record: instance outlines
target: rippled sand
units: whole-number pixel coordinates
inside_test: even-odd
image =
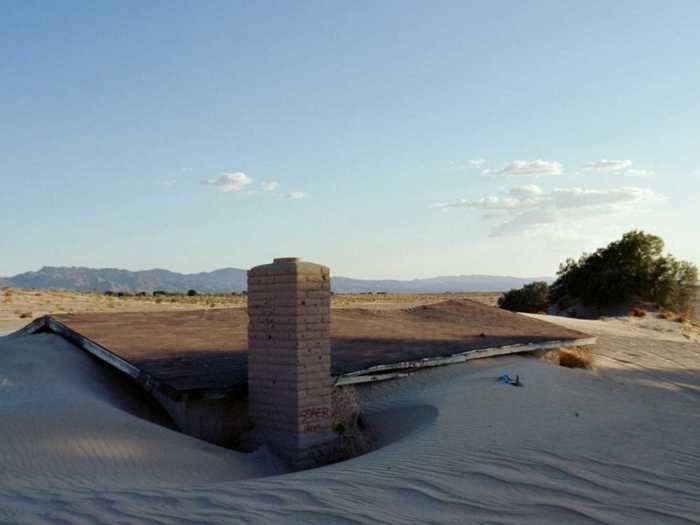
[[[532,358],[513,357],[485,360],[424,371],[407,379],[377,384],[362,391],[371,426],[379,432],[379,449],[353,460],[306,472],[287,474],[265,450],[249,455],[218,448],[170,430],[161,412],[118,378],[55,335],[0,338],[0,523],[370,523],[696,523],[700,512],[700,415],[698,343],[601,335],[600,366],[596,372],[559,368]],[[496,382],[501,373],[519,374],[525,387],[518,388]],[[623,355],[638,353],[651,373],[639,380],[639,367]]]

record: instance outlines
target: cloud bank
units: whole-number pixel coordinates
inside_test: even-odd
[[[539,159],[535,160],[519,160],[513,161],[507,164],[501,169],[497,170],[487,169],[481,172],[484,175],[519,176],[531,176],[558,175],[562,173],[562,165],[557,161],[551,161]]]
[[[301,200],[310,196],[304,191],[293,191],[282,193],[278,191],[279,183],[276,181],[262,181],[254,186],[251,186],[254,180],[242,172],[225,172],[221,176],[207,179],[201,181],[202,185],[214,187],[219,191],[224,193],[235,192],[239,192],[245,188],[255,188],[249,189],[244,193],[251,196],[260,190],[281,197],[293,200]]]
[[[656,173],[652,170],[640,169],[630,169],[626,171],[625,175],[631,177],[639,177],[644,178],[653,176]]]
[[[555,225],[563,225],[583,218],[630,212],[643,203],[662,198],[649,188],[625,187],[604,190],[577,188],[556,189],[548,192],[536,185],[532,185],[518,186],[497,194],[474,199],[462,199],[455,202],[436,205],[439,209],[465,208],[486,211],[498,222],[491,230],[491,236],[500,236],[527,233],[534,233]]]
[[[590,161],[583,164],[583,168],[587,170],[608,172],[615,171],[620,171],[629,168],[632,164],[632,160],[614,160],[600,159],[602,160]]]

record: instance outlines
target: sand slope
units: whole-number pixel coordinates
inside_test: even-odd
[[[104,484],[112,486],[150,486],[154,483],[178,483],[188,480],[230,480],[278,472],[260,454],[254,458],[215,447],[163,427],[162,423],[168,424],[167,417],[136,388],[130,388],[121,377],[107,370],[86,353],[79,351],[58,336],[42,335],[0,338],[0,487],[35,486],[88,486]]]
[[[692,326],[686,326],[672,321],[657,319],[613,318],[604,320],[583,320],[549,316],[529,315],[574,329],[585,330],[592,335],[598,336],[598,342],[595,347],[596,373],[612,381],[626,384],[630,383],[650,385],[677,391],[700,402],[700,343],[700,330]]]
[[[646,383],[618,381],[612,376],[555,367],[533,358],[507,357],[427,370],[408,379],[373,385],[363,391],[371,423],[380,433],[380,449],[354,460],[307,472],[247,480],[241,478],[272,473],[276,467],[268,457],[253,458],[200,443],[143,419],[155,415],[140,413],[95,370],[95,365],[55,336],[43,335],[0,340],[0,440],[0,522],[131,523],[600,523],[697,523],[700,507],[700,413],[696,396]],[[504,372],[520,375],[525,387],[518,388],[498,383],[495,378]],[[698,376],[698,361],[686,363],[688,374]],[[664,341],[657,341],[657,353],[667,353]]]

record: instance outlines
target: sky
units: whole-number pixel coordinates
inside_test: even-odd
[[[660,235],[673,255],[700,264],[697,208],[700,203],[700,5],[697,1],[651,2],[384,1],[254,2],[50,2],[4,1],[0,16],[0,277],[48,266],[116,267],[137,270],[159,267],[188,273],[226,267],[248,268],[280,256],[298,256],[330,266],[332,274],[363,278],[417,278],[441,275],[484,274],[530,277],[554,275],[561,261],[604,245],[634,228]]]

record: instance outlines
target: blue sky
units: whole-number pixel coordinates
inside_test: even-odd
[[[533,276],[554,274],[560,261],[607,243],[633,227],[661,235],[674,255],[700,263],[697,221],[700,194],[699,2],[171,2],[25,2],[4,2],[0,19],[0,276],[51,265],[170,269],[189,272],[230,266],[249,267],[278,256],[297,255],[329,265],[335,275],[406,278],[475,273]]]

